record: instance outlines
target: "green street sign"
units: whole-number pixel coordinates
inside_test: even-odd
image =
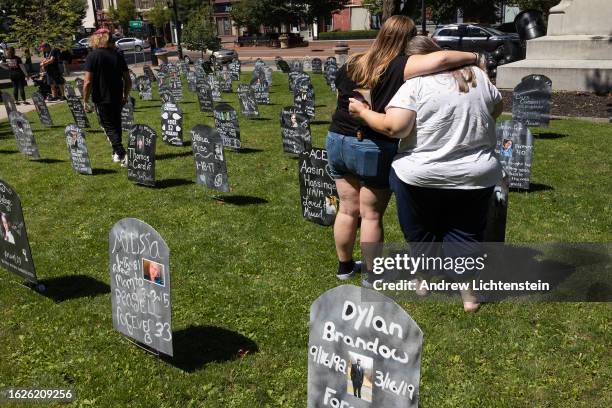
[[[139,20],[131,20],[133,21],[129,21],[129,27],[132,28],[141,28],[143,25],[143,21]]]

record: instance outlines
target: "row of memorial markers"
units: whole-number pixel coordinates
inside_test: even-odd
[[[422,332],[412,318],[396,303],[377,292],[348,285],[328,290],[314,302],[310,311],[308,407],[417,407],[418,403]],[[146,346],[154,352],[173,356],[171,312],[169,247],[155,229],[139,219],[125,218],[115,224],[109,234],[109,264],[113,326],[126,336]],[[203,72],[205,66],[199,60],[193,73],[183,64],[162,65],[156,78],[149,66],[145,68],[145,76],[134,78],[140,97],[144,100],[151,99],[151,83],[157,83],[162,103],[161,121],[162,139],[170,145],[182,145],[182,114],[176,103],[182,96],[182,86],[177,73],[183,73],[192,90],[197,91],[202,111],[213,111],[216,129],[199,124],[190,131],[197,182],[210,188],[227,192],[229,187],[224,148],[241,149],[236,111],[229,104],[221,103],[213,107],[216,84],[229,73],[231,81],[240,77],[240,61],[233,61],[226,72]],[[326,150],[311,147],[309,122],[314,116],[314,88],[299,62],[290,68],[285,61],[277,60],[277,68],[289,73],[289,86],[294,92],[295,106],[283,108],[280,115],[284,151],[300,155],[298,167],[302,211],[305,218],[323,225],[331,225],[334,221],[338,200],[334,181],[329,174]],[[510,179],[492,200],[489,216],[488,241],[504,241],[508,187],[528,190],[533,146],[533,138],[527,126],[548,126],[551,91],[551,80],[541,75],[533,75],[525,78],[514,90],[513,120],[498,124],[499,154]],[[0,205],[2,234],[0,260],[3,267],[34,284],[38,284],[20,201],[13,188],[0,179]],[[151,127],[133,123],[132,111],[135,103],[132,99],[125,107],[123,118],[128,135],[128,178],[142,184],[153,185],[155,181],[155,147],[157,136]],[[81,102],[69,87],[68,102],[76,123],[66,126],[65,135],[74,170],[80,173],[92,174],[83,129],[90,126]],[[269,103],[267,92],[272,76],[262,60],[258,59],[250,88],[242,88],[247,98],[240,97],[242,114],[252,118],[258,103]],[[20,152],[32,157],[39,157],[30,124],[11,104],[10,95],[2,93]],[[46,125],[53,124],[43,98],[35,94],[34,100],[41,122]],[[332,86],[337,68],[334,60],[327,60],[325,70],[328,84]],[[231,91],[231,85],[220,90]],[[166,89],[166,76],[170,86]]]

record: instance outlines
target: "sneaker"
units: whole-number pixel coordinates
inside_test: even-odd
[[[120,163],[121,167],[127,167],[128,165],[128,160],[127,155],[126,153],[122,159],[121,159]]]
[[[123,160],[122,159],[117,153],[113,153],[112,156],[112,161],[115,163],[119,163]]]
[[[349,272],[343,273],[337,273],[336,276],[339,280],[347,280],[354,276],[355,272],[354,269]]]
[[[362,279],[362,286],[366,288],[371,289],[373,288],[373,284],[370,280],[368,276],[364,276]]]
[[[360,261],[356,261],[353,268],[353,272],[356,273],[361,273],[362,271],[362,262]]]

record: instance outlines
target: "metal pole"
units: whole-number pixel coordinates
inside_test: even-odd
[[[177,6],[176,4],[177,0],[173,0],[172,4],[173,8],[174,16],[174,22],[176,31],[177,41],[177,49],[180,61],[181,60],[183,59],[183,55],[182,50],[180,39],[181,35],[181,31],[178,19]]]
[[[426,35],[426,17],[425,0],[422,0],[421,3],[421,9],[422,27],[422,35]]]
[[[97,31],[98,28],[97,11],[96,7],[95,0],[91,0],[91,4],[93,12],[94,22],[94,26]]]

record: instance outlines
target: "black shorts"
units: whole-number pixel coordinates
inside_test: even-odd
[[[60,72],[47,72],[47,84],[51,86],[56,85],[62,85],[66,82]]]

